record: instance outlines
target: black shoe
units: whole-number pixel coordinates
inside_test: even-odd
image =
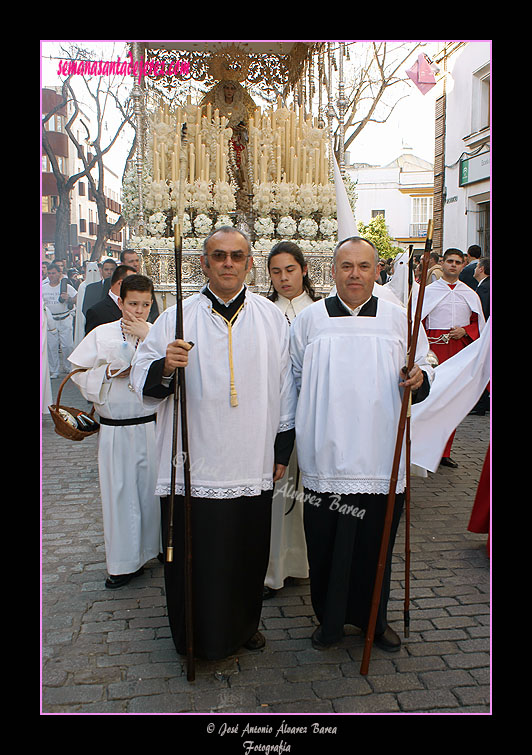
[[[374,636],[374,644],[378,647],[388,652],[397,652],[401,646],[401,639],[389,625],[382,634]]]
[[[278,591],[268,586],[264,585],[263,590],[263,600],[267,600],[272,598],[275,597],[275,596]]]
[[[244,645],[245,648],[251,650],[257,650],[262,648],[265,646],[266,642],[264,635],[263,636],[261,632],[257,631]]]
[[[459,465],[449,457],[442,457],[440,463],[440,465],[455,469],[456,467],[457,469]]]
[[[314,630],[314,631],[311,637],[311,642],[314,649],[320,650],[324,650],[329,648],[333,646],[339,642],[341,638],[330,643],[326,643],[322,641],[321,634],[321,625]]]
[[[109,575],[105,582],[105,587],[109,589],[115,589],[123,586],[129,583],[134,577],[139,576],[144,572],[144,567],[141,567],[140,569],[133,573],[118,575]]]
[[[486,413],[484,409],[474,409],[469,412],[469,415],[484,416],[485,416],[485,412]]]

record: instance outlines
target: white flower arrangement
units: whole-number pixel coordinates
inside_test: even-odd
[[[156,211],[166,210],[171,208],[171,202],[169,188],[165,181],[152,181],[148,188],[145,202],[147,210]]]
[[[323,217],[332,217],[336,216],[336,193],[334,184],[330,183],[326,184],[321,184],[317,186],[317,208]]]
[[[274,224],[271,218],[267,216],[261,216],[254,222],[254,228],[257,235],[266,237],[270,237],[273,235],[275,228]]]
[[[317,235],[318,229],[318,224],[312,218],[306,217],[300,220],[298,228],[299,235],[304,238],[313,238]]]
[[[225,226],[233,226],[232,218],[227,215],[219,215],[214,225],[215,229]]]
[[[312,184],[303,184],[299,186],[297,193],[297,209],[301,215],[308,216],[317,211],[319,206],[318,202],[316,185]]]
[[[332,236],[337,234],[338,224],[336,219],[327,217],[323,217],[320,222],[319,226],[319,230],[322,236],[328,238]]]
[[[139,214],[139,195],[137,166],[135,162],[131,162],[124,177],[122,188],[122,213],[129,222],[137,222]],[[142,172],[142,186],[143,196],[147,196],[151,182],[148,166],[144,164]]]
[[[196,237],[192,237],[187,240],[187,248],[191,250],[198,250],[202,249],[204,239],[207,234],[203,235],[205,236],[194,238]]]
[[[297,240],[297,244],[301,250],[301,251],[305,253],[309,253],[315,251],[314,244],[317,243],[309,239],[302,238]]]
[[[272,209],[276,209],[283,215],[288,215],[295,205],[295,192],[296,186],[292,183],[282,182],[276,185]]]
[[[150,236],[163,236],[166,231],[166,217],[163,212],[158,211],[154,213],[149,217],[147,225],[147,231]]]
[[[218,213],[225,214],[234,211],[236,208],[235,189],[226,181],[216,181],[213,187],[213,209]]]
[[[310,240],[309,242],[311,246],[311,251],[316,252],[333,252],[335,245],[336,245],[334,241],[322,240]]]
[[[253,249],[257,251],[262,251],[269,252],[277,242],[277,240],[265,237],[260,237],[256,239],[253,245]]]
[[[129,248],[140,250],[144,248],[157,251],[169,251],[174,249],[174,241],[170,238],[159,238],[144,236],[141,237],[135,236],[130,238],[128,244]]]
[[[253,208],[262,216],[266,216],[270,211],[274,203],[273,183],[269,182],[262,183],[255,183],[253,186],[254,197],[253,198]]]
[[[280,220],[277,226],[277,234],[284,237],[290,237],[295,236],[297,230],[297,226],[296,222],[292,217],[288,216],[283,216]]]
[[[204,213],[200,213],[194,220],[193,224],[196,235],[203,236],[207,236],[210,232],[212,228],[212,221],[210,217]]]
[[[200,213],[207,213],[212,207],[212,198],[208,182],[200,179],[196,180],[191,188],[191,197],[190,206],[195,209]]]

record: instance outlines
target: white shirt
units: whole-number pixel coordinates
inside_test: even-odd
[[[364,305],[369,301],[371,297],[370,297],[364,302],[359,306],[353,309],[337,294],[338,298],[342,304],[346,309],[352,316],[357,316]]]
[[[313,301],[307,292],[303,291],[299,296],[289,299],[279,294],[274,303],[275,303],[288,320],[291,323],[299,313],[308,306],[313,303]]]
[[[53,315],[58,315],[70,313],[66,302],[60,301],[61,287],[60,281],[56,286],[53,286],[48,282],[42,285],[42,299],[49,312]],[[66,292],[70,298],[76,297],[77,292],[72,286],[67,285]]]

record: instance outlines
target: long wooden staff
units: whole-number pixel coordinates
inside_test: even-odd
[[[369,661],[374,637],[376,622],[380,601],[384,574],[386,563],[392,521],[395,502],[396,488],[407,414],[410,401],[410,387],[405,385],[399,420],[385,517],[373,593],[369,620],[365,638],[365,643],[360,672],[363,676],[368,673]],[[427,234],[422,265],[422,272],[412,333],[407,363],[407,377],[413,367],[421,318],[422,307],[432,240],[433,222],[429,220],[427,230]]]
[[[406,436],[405,453],[406,475],[405,506],[405,588],[403,613],[404,625],[404,633],[405,639],[409,637],[410,616],[409,609],[410,585],[410,518],[411,486],[410,471],[411,445],[410,425],[411,413],[411,395],[410,393],[409,406],[406,421]],[[408,344],[407,349],[410,354],[412,333],[412,303],[413,281],[413,245],[409,245],[408,270],[408,300],[407,304]]]
[[[181,367],[177,369],[177,378],[174,384],[174,420],[173,424],[170,504],[166,562],[173,562],[173,543],[176,467],[178,420],[179,415],[181,420],[181,443],[184,483],[184,545],[185,561],[184,565],[185,585],[185,622],[187,653],[187,681],[194,681],[195,677],[194,647],[193,638],[192,561],[191,495],[190,473],[185,368]],[[176,283],[176,316],[175,339],[183,339],[184,335],[183,329],[182,292],[182,238],[181,211],[184,188],[183,158],[181,161],[179,196],[177,207],[177,215],[174,234],[174,252]],[[183,126],[183,142],[186,126]],[[178,412],[178,404],[180,408],[180,416]]]

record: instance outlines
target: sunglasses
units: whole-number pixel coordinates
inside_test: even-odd
[[[250,256],[250,255],[242,251],[235,251],[228,252],[220,251],[216,251],[209,254],[207,256],[212,259],[216,262],[225,262],[228,255],[233,262],[242,262]]]

